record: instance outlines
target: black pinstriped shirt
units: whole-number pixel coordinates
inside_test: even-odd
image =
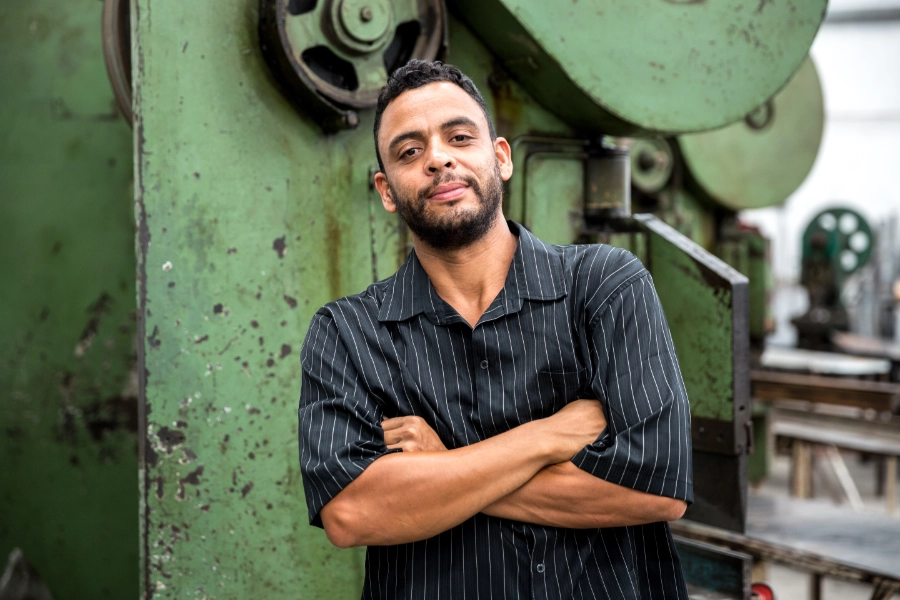
[[[475,443],[537,418],[547,417],[575,398],[601,398],[609,426],[599,439],[572,458],[575,465],[601,479],[647,492],[692,501],[691,443],[688,402],[669,331],[649,273],[631,253],[608,245],[556,246],[545,244],[517,224],[509,222],[519,241],[504,287],[473,329],[436,293],[413,251],[396,274],[361,293],[327,304],[313,317],[302,351],[303,376],[299,412],[300,459],[310,522],[321,527],[319,510],[386,450],[378,423],[384,418],[417,414],[431,425],[448,449]],[[688,599],[668,524],[577,530],[540,526],[480,514],[428,540],[394,546],[368,547],[363,599],[548,599]]]

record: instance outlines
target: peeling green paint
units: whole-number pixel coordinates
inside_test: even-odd
[[[136,431],[137,401],[134,306],[134,227],[131,215],[131,133],[120,117],[106,78],[99,29],[102,4],[94,0],[37,0],[0,5],[0,199],[0,333],[0,555],[3,565],[12,548],[19,546],[47,583],[56,600],[134,597],[138,592],[137,472]]]

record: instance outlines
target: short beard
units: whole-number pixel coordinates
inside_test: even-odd
[[[400,216],[415,235],[423,242],[433,248],[443,250],[455,250],[469,246],[484,237],[492,226],[503,197],[502,180],[499,163],[495,161],[492,176],[487,179],[487,186],[484,191],[474,177],[455,177],[449,174],[436,176],[431,186],[419,192],[415,199],[402,197],[388,180],[389,189]],[[429,196],[436,187],[452,181],[459,181],[468,185],[479,200],[479,207],[474,213],[464,212],[453,212],[440,218],[430,217],[426,214]]]

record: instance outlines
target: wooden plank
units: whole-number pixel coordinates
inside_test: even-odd
[[[824,429],[814,425],[791,422],[776,422],[772,422],[772,428],[775,435],[799,441],[803,443],[811,443],[825,445],[833,445],[844,449],[890,456],[900,456],[900,445],[896,441],[883,439],[875,437],[867,437],[863,434],[849,433],[845,431]],[[795,450],[795,461],[797,451]]]
[[[792,449],[791,476],[791,496],[802,499],[812,497],[812,470],[811,453],[809,444],[801,439],[794,438]]]
[[[824,445],[834,445],[841,448],[890,456],[900,456],[900,423],[895,419],[888,421],[850,418],[841,416],[785,408],[779,406],[770,410],[770,427],[773,435]]]
[[[900,384],[894,383],[851,379],[803,374],[778,372],[769,370],[755,369],[750,371],[753,398],[766,401],[789,400],[799,400],[817,403],[835,404],[876,410],[880,412],[896,412],[900,405]]]

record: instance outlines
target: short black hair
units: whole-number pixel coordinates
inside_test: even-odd
[[[460,71],[457,67],[438,61],[426,61],[414,59],[392,73],[379,95],[376,106],[374,129],[375,150],[379,168],[383,173],[384,165],[378,147],[378,137],[383,113],[391,102],[404,92],[438,82],[452,82],[461,88],[475,100],[482,110],[488,124],[491,140],[497,139],[495,129],[484,99],[471,79]]]

